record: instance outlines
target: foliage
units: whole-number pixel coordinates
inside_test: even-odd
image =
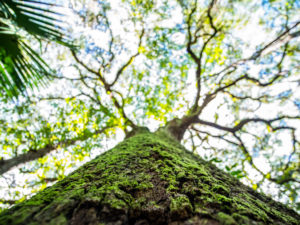
[[[8,183],[2,190],[6,197],[2,202],[11,202],[23,196],[34,187],[34,191],[62,178],[70,171],[99,153],[99,149],[106,149],[138,127],[145,126],[153,131],[176,118],[182,118],[182,128],[185,132],[182,141],[187,148],[249,185],[299,209],[299,139],[300,98],[299,87],[299,48],[300,22],[297,18],[298,2],[290,0],[278,1],[211,1],[189,0],[171,1],[137,0],[107,1],[77,0],[69,3],[74,14],[70,23],[70,31],[80,47],[78,51],[53,44],[41,42],[42,46],[49,45],[49,51],[42,56],[56,72],[52,85],[47,89],[24,98],[19,98],[16,106],[3,95],[1,103],[1,155],[0,170],[5,171],[2,180]],[[14,179],[15,175],[23,175],[22,179]],[[111,142],[106,142],[106,136]]]
[[[29,34],[48,40],[53,40],[65,45],[69,45],[68,42],[69,42],[63,34],[64,28],[58,25],[64,22],[59,18],[63,15],[52,10],[53,5],[50,2],[25,0],[21,1],[2,1],[0,3],[0,67],[0,88],[4,90],[10,97],[14,96],[15,98],[20,92],[24,92],[27,87],[33,88],[46,79],[46,73],[50,70],[48,66],[40,56],[38,52],[32,48],[28,42]],[[0,94],[4,94],[2,90]]]

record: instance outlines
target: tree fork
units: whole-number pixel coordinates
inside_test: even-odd
[[[299,224],[300,216],[294,211],[264,195],[257,192],[242,184],[238,180],[218,169],[215,166],[186,150],[175,140],[168,137],[162,129],[153,134],[144,129],[140,129],[129,137],[112,149],[102,154],[78,169],[62,180],[38,193],[30,199],[19,204],[5,211],[0,214],[0,224],[66,224],[77,225],[88,224],[92,225],[97,224],[200,224],[284,224],[294,225]]]

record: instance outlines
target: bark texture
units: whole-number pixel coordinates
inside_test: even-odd
[[[153,224],[210,224],[214,225],[223,224],[229,225],[238,224],[283,224],[294,225],[299,224],[300,216],[294,211],[264,195],[256,192],[229,175],[221,171],[214,166],[184,149],[178,142],[160,134],[152,134],[145,131],[127,139],[111,150],[101,155],[78,169],[61,181],[37,194],[30,199],[19,204],[3,212],[0,216],[0,224],[16,224],[39,225],[47,224],[60,225],[68,224],[73,225],[128,224],[142,225]]]

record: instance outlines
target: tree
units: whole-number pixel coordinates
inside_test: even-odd
[[[296,207],[299,187],[299,125],[299,97],[297,92],[299,68],[299,49],[297,41],[299,25],[296,15],[299,4],[295,1],[264,1],[260,3],[233,1],[224,2],[208,1],[158,1],[123,1],[118,3],[74,1],[72,8],[78,16],[73,25],[74,36],[80,40],[81,51],[54,49],[46,57],[57,70],[55,87],[65,84],[69,89],[63,88],[47,93],[21,100],[17,107],[4,107],[2,124],[4,152],[0,170],[3,175],[17,165],[21,172],[37,174],[39,179],[30,179],[30,185],[38,184],[42,186],[57,179],[62,181],[5,213],[25,213],[20,222],[30,222],[33,216],[39,222],[49,222],[47,215],[58,215],[52,223],[63,222],[69,218],[75,225],[84,213],[88,215],[89,223],[95,223],[96,218],[118,214],[131,222],[145,219],[150,222],[166,215],[162,223],[187,220],[194,216],[194,221],[213,223],[225,221],[229,224],[240,223],[267,223],[296,224],[298,217],[296,213],[240,184],[232,176],[241,179],[255,189],[270,189],[285,201],[289,197],[291,206]],[[64,179],[67,167],[84,160],[102,146],[104,137],[117,138],[123,133],[128,137],[133,136],[113,150],[104,154]],[[241,33],[246,32],[247,22],[269,38],[253,40]],[[205,163],[198,157],[178,147],[170,147],[170,138],[175,146],[178,140],[210,162]],[[145,126],[154,129],[161,126],[158,137],[148,132],[135,136]],[[130,146],[133,141],[137,152],[125,153],[120,146]],[[37,113],[37,109],[45,100],[48,104],[47,112]],[[98,173],[93,167],[105,172],[98,184],[93,178]],[[231,177],[212,167],[211,162],[230,173]],[[140,153],[143,143],[136,142],[145,138],[146,156]],[[249,20],[249,13],[244,11],[245,7],[255,15],[258,21]],[[161,193],[157,198],[147,197],[158,193],[153,191],[155,185]],[[130,217],[135,208],[140,218]],[[97,167],[97,160],[109,164]],[[54,201],[66,198],[65,205]],[[3,212],[3,221],[11,221]],[[28,167],[20,165],[35,160]],[[61,62],[53,60],[55,52]],[[99,206],[99,214],[95,215],[95,206]],[[145,164],[138,172],[133,169]],[[150,162],[155,169],[149,170]],[[120,173],[114,176],[114,169]],[[27,211],[28,205],[34,206]],[[243,205],[242,198],[247,202]],[[69,157],[70,161],[63,159]],[[86,177],[82,173],[84,169]]]
[[[300,216],[292,210],[264,195],[256,192],[252,189],[243,185],[231,176],[223,172],[185,149],[174,139],[169,139],[163,129],[155,135],[150,133],[144,128],[137,131],[135,135],[123,142],[113,149],[101,155],[77,170],[61,181],[39,193],[30,199],[2,213],[0,217],[0,224],[123,224],[269,224],[298,224]]]

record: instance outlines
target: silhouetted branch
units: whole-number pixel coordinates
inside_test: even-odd
[[[233,137],[239,142],[236,143],[223,137],[227,134],[219,135],[213,135],[206,131],[202,131],[194,127],[190,128],[198,133],[202,133],[214,138],[218,138],[227,142],[234,145],[238,145],[242,151],[246,158],[245,159],[248,163],[266,179],[270,181],[278,184],[282,184],[293,181],[294,182],[300,182],[294,178],[290,174],[286,176],[277,177],[273,177],[269,174],[262,172],[254,163],[252,157],[242,139],[238,136],[237,132],[241,131],[243,127],[247,124],[252,122],[256,123],[257,122],[265,124],[270,128],[273,133],[279,130],[290,130],[292,137],[293,149],[288,162],[282,172],[288,171],[290,161],[293,154],[297,151],[296,144],[300,142],[296,139],[295,132],[296,128],[289,126],[273,126],[272,123],[279,121],[283,119],[300,119],[300,116],[280,116],[273,119],[266,120],[268,119],[256,118],[247,118],[242,120],[236,125],[232,127],[223,126],[216,123],[211,122],[202,120],[198,118],[193,120],[194,122],[198,120],[198,124],[209,126],[222,131],[228,132],[233,135]]]
[[[72,51],[72,53],[76,61],[81,65],[87,70],[92,73],[98,76],[101,82],[102,82],[106,92],[110,97],[111,98],[113,103],[118,110],[122,117],[125,119],[126,123],[132,127],[136,127],[132,120],[129,119],[124,110],[123,105],[121,105],[113,94],[114,93],[116,93],[116,91],[112,89],[111,88],[112,85],[108,84],[103,75],[101,74],[100,69],[97,71],[94,70],[89,67],[83,62],[79,59],[74,51]],[[129,63],[128,66],[131,62],[130,60],[124,65],[123,66],[119,71],[120,72],[118,76],[118,73],[117,73],[115,81],[117,81],[117,80],[126,67],[127,63]],[[98,94],[95,90],[94,88],[89,87],[89,85],[83,80],[81,80],[85,86],[92,89],[97,98]],[[100,102],[98,100],[94,98],[96,102]],[[141,40],[140,38],[140,42],[141,44]]]
[[[117,81],[122,73],[126,68],[127,67],[133,62],[134,58],[135,58],[140,54],[139,49],[141,47],[142,41],[143,35],[144,37],[145,30],[143,29],[139,37],[138,49],[136,53],[130,57],[128,61],[118,70],[114,80],[113,80],[111,84],[109,84],[109,87],[115,86],[114,85]]]
[[[238,146],[239,144],[228,139],[223,136],[225,136],[228,134],[217,135],[213,135],[212,133],[205,131],[200,130],[196,128],[193,126],[190,128],[198,133],[201,133],[207,135],[207,136],[223,140],[233,145]]]
[[[289,35],[289,32],[293,29],[297,27],[300,23],[300,20],[293,25],[293,26],[289,28],[287,26],[286,30],[279,35],[273,40],[267,44],[262,48],[254,53],[249,59],[252,60],[254,60],[261,56],[263,52],[264,52],[268,49],[281,41],[283,41],[282,43],[280,46],[287,43],[290,39],[298,36],[298,32],[293,33]],[[287,35],[288,37],[288,39],[284,41],[282,39],[286,37]]]

